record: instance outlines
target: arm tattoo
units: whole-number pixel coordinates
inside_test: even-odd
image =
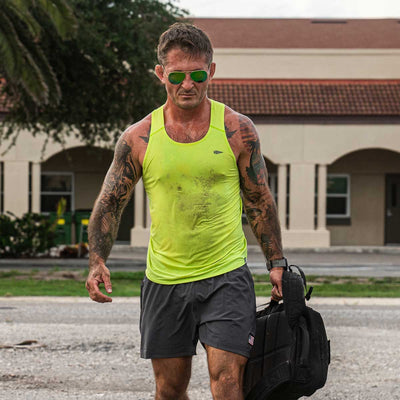
[[[265,256],[268,260],[272,257],[277,258],[282,258],[282,253],[281,232],[275,202],[268,186],[268,175],[264,159],[262,155],[259,140],[254,128],[245,117],[239,117],[240,129],[240,135],[249,159],[248,163],[245,167],[239,168],[241,189],[242,189],[244,207],[248,220]]]
[[[226,136],[229,140],[237,131],[238,130],[230,130],[226,124],[225,125],[225,130]]]
[[[150,134],[151,130],[151,124],[150,126],[146,136],[140,136],[141,139],[146,143],[150,142],[149,141]]]
[[[135,165],[131,148],[124,139],[117,145],[112,164],[107,174],[100,194],[95,204],[90,221],[89,228],[89,239],[91,255],[100,257],[106,261],[118,232],[121,215],[124,208],[131,196],[134,185],[140,177],[138,169]]]

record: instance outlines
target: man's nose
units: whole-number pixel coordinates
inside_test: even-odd
[[[185,74],[185,78],[182,83],[182,87],[187,90],[188,89],[192,88],[193,84],[193,80],[191,78],[189,73]]]

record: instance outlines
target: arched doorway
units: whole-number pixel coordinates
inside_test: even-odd
[[[328,167],[327,202],[327,227],[331,233],[331,245],[381,245],[400,244],[400,153],[382,149],[366,149],[352,152],[338,159]]]
[[[100,191],[105,176],[112,161],[113,155],[112,150],[82,146],[64,150],[52,156],[47,160],[41,163],[41,194],[40,204],[41,212],[54,212],[58,200],[62,197],[66,198],[67,202],[67,211],[74,215],[80,215],[89,214]],[[121,243],[129,243],[130,237],[130,230],[133,225],[133,201],[130,201],[123,213],[117,239]],[[78,234],[72,234],[72,241],[78,241]]]

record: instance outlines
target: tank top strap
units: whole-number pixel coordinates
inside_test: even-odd
[[[151,115],[151,130],[150,135],[164,127],[164,123],[163,106],[160,106],[160,107],[154,110]]]
[[[218,102],[214,100],[211,100],[211,110],[210,125],[214,128],[219,130],[225,132],[224,113],[225,115],[225,105],[222,103]]]

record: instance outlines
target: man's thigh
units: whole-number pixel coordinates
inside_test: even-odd
[[[191,367],[192,357],[182,357],[178,358],[166,358],[152,359],[152,363],[156,382],[157,390],[173,390],[179,393],[185,393],[191,376]]]
[[[193,313],[193,306],[190,300],[190,284],[168,285],[163,285],[157,284],[145,278],[142,283],[141,298],[141,313],[140,320],[141,342],[141,358],[163,359],[186,357],[196,354],[197,334],[197,323]]]
[[[256,322],[256,306],[253,280],[247,264],[223,275],[212,278],[209,282],[203,282],[208,284],[207,288],[199,290],[199,294],[205,298],[205,302],[198,302],[199,321],[199,339],[203,345],[207,345],[217,349],[232,353],[248,358],[254,341]]]
[[[248,358],[237,354],[214,348],[206,345],[207,357],[208,366],[211,380],[217,380],[224,374],[228,375],[241,384],[242,382],[244,371]]]

